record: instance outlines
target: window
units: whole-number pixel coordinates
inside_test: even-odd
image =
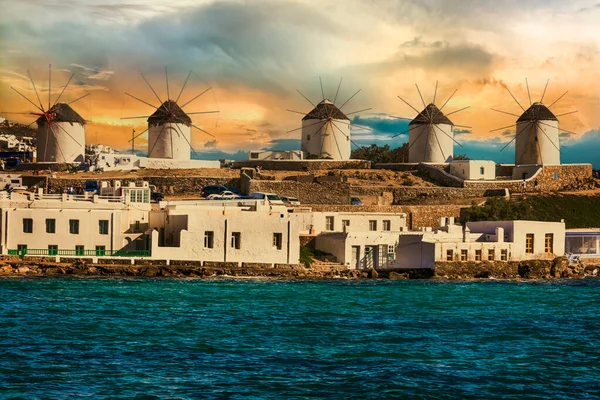
[[[23,232],[26,233],[32,233],[33,229],[33,220],[30,218],[24,218],[23,221]]]
[[[377,229],[377,221],[375,220],[370,220],[369,223],[369,230],[372,231],[376,231]]]
[[[104,256],[105,254],[105,246],[96,246],[96,256]]]
[[[383,223],[383,230],[386,231],[391,231],[391,221],[389,220],[384,220]]]
[[[143,202],[145,203],[149,203],[150,201],[150,191],[148,190],[144,190],[143,193]]]
[[[334,229],[334,217],[332,216],[326,216],[326,230],[331,231],[335,230]]]
[[[142,203],[143,201],[143,190],[136,190],[136,202],[138,203]]]
[[[508,257],[508,253],[507,249],[502,249],[501,252],[501,261],[507,261]]]
[[[525,249],[527,254],[533,254],[534,250],[534,234],[526,234],[526,249]]]
[[[495,259],[495,250],[493,249],[488,249],[488,261],[494,261]]]
[[[446,261],[453,261],[453,250],[447,250],[446,253]]]
[[[79,234],[79,220],[75,220],[71,219],[69,221],[69,232],[72,234]]]
[[[559,176],[557,171],[555,172],[554,173],[553,177],[555,181],[559,179],[558,178]]]
[[[307,141],[310,141],[311,137],[311,135],[307,135]]]
[[[134,231],[137,232],[141,231],[140,230],[140,221],[135,221]]]
[[[106,235],[109,233],[109,221],[107,220],[99,220],[99,234]]]
[[[273,236],[273,246],[280,250],[282,249],[282,233],[274,233]]]
[[[545,253],[549,253],[549,254],[553,253],[553,240],[554,236],[551,232],[550,234],[545,234]]]
[[[462,249],[460,255],[460,260],[463,261],[468,261],[468,250],[466,249]]]
[[[231,245],[232,248],[239,249],[241,248],[241,233],[239,232],[232,232]]]
[[[82,245],[76,245],[75,248],[75,253],[80,256],[84,255],[84,246]]]
[[[346,231],[347,227],[351,226],[350,225],[350,220],[342,220],[342,224],[344,232]]]
[[[56,245],[48,245],[48,255],[57,255],[58,253],[58,246]]]
[[[484,167],[480,167],[480,175],[484,175],[485,173],[485,169]]]
[[[212,231],[205,231],[204,243],[204,247],[207,248],[213,248],[214,246],[214,232]]]
[[[135,191],[133,190],[128,191],[130,192],[130,202],[135,202],[136,196]]]
[[[475,251],[475,261],[481,261],[482,259],[482,250],[480,249],[476,250]]]
[[[46,219],[46,232],[49,233],[55,233],[55,219]]]
[[[258,159],[259,157],[259,153],[255,152],[251,152],[250,157],[252,159]]]

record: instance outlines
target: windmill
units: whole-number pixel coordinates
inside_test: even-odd
[[[515,135],[501,150],[505,150],[514,140],[515,144],[515,165],[560,165],[560,151],[559,132],[575,133],[559,128],[559,122],[558,117],[575,113],[576,111],[556,115],[549,109],[568,93],[568,90],[560,96],[549,106],[544,105],[543,101],[550,81],[548,79],[539,102],[532,102],[527,77],[525,80],[528,94],[529,106],[526,110],[512,93],[508,87],[504,86],[512,98],[523,111],[521,115],[492,108],[493,111],[517,117]],[[511,128],[515,125],[511,125],[495,129],[489,132],[494,132]]]
[[[167,68],[165,66],[166,90],[166,101],[162,100],[143,74],[141,76],[156,98],[160,105],[156,106],[128,93],[126,95],[155,109],[151,115],[120,118],[124,120],[131,119],[147,119],[148,128],[136,135],[132,134],[132,139],[128,140],[133,143],[135,139],[148,132],[148,157],[169,159],[185,161],[191,158],[190,152],[194,153],[197,159],[197,154],[191,144],[191,128],[197,129],[215,139],[215,136],[203,129],[193,124],[190,115],[218,113],[220,111],[184,112],[183,108],[213,88],[208,88],[180,106],[178,102],[192,73],[190,71],[176,99],[172,100],[170,96],[168,74]]]
[[[68,103],[60,103],[59,101],[73,78],[74,72],[70,77],[53,104],[51,99],[52,77],[51,64],[49,64],[48,87],[48,99],[47,108],[41,99],[29,70],[27,72],[39,104],[35,103],[15,88],[10,88],[35,107],[37,111],[27,112],[9,112],[5,114],[24,114],[36,116],[38,118],[27,126],[37,123],[38,127],[36,144],[37,148],[37,162],[64,163],[83,162],[85,155],[85,133],[84,126],[86,122],[79,114],[72,109],[70,105],[88,96],[88,93]]]
[[[453,127],[472,128],[468,126],[454,124],[448,117],[449,116],[469,108],[469,106],[444,114],[442,111],[449,101],[453,98],[457,91],[456,89],[440,108],[435,105],[438,83],[436,82],[433,98],[431,103],[426,105],[420,90],[417,84],[415,84],[418,93],[424,107],[423,111],[419,111],[400,96],[397,97],[417,113],[416,118],[393,117],[410,121],[408,130],[392,136],[394,138],[404,134],[409,133],[409,144],[408,148],[409,156],[409,163],[447,163],[453,159],[455,143],[461,147],[463,146],[454,139]]]
[[[343,107],[359,93],[360,89],[338,107],[336,103],[342,82],[341,78],[333,101],[329,100],[325,95],[321,78],[319,78],[321,90],[322,100],[317,104],[308,99],[302,92],[296,90],[313,108],[310,112],[305,113],[288,109],[287,111],[303,115],[301,127],[287,131],[289,133],[301,130],[301,150],[306,154],[306,158],[314,158],[338,160],[350,160],[351,144],[360,147],[351,140],[351,126],[363,130],[371,130],[370,128],[352,123],[347,116],[370,110],[369,108],[347,113],[342,112]]]

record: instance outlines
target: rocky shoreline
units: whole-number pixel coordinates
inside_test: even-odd
[[[97,264],[84,262],[77,260],[71,263],[58,263],[45,260],[0,260],[0,277],[72,276],[77,277],[135,277],[158,278],[198,278],[202,279],[221,278],[251,278],[309,280],[344,279],[361,280],[386,279],[393,280],[424,279],[448,281],[483,280],[539,280],[596,278],[600,275],[600,267],[594,265],[570,264],[566,258],[558,258],[554,260],[520,262],[496,262],[468,263],[460,262],[438,263],[435,269],[389,270],[352,270],[340,268],[307,268],[302,265],[280,265],[276,266],[219,264],[207,266],[185,265],[163,265],[151,263],[147,265],[113,264]]]

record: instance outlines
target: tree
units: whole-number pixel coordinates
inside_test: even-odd
[[[408,143],[404,143],[402,146],[391,150],[389,145],[379,146],[375,144],[371,144],[370,146],[363,146],[355,150],[351,154],[351,159],[358,159],[367,160],[376,163],[404,163],[408,162]]]

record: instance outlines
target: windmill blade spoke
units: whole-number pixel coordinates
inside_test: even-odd
[[[542,103],[548,86],[550,79],[548,79],[543,92],[542,96],[540,100],[540,103]]]
[[[125,117],[119,118],[122,120],[135,119],[139,119],[148,118],[151,116],[138,116],[134,117]]]
[[[554,116],[558,117],[572,114],[577,113],[578,113],[578,110],[576,110],[574,111],[568,112],[556,115]]]
[[[543,161],[543,154],[541,150],[541,145],[540,147],[539,141],[536,141],[536,144],[538,149],[538,153],[540,156],[540,160],[541,164],[545,163]],[[560,151],[559,152],[560,154]]]
[[[518,101],[512,93],[508,87],[509,86],[504,85],[504,88],[508,91],[510,95],[513,99],[519,106],[524,112],[525,110],[521,104]]]
[[[436,133],[434,132],[436,131],[432,131],[433,134],[435,138],[439,148],[442,154],[444,160],[446,160],[446,158],[441,145],[438,138]],[[436,126],[434,125],[432,124],[432,126]]]
[[[407,150],[411,150],[409,149],[415,144],[416,144],[419,139],[425,131],[426,130],[421,130],[421,131],[417,136],[415,140],[414,139],[413,143],[408,146]]]
[[[194,154],[196,158],[197,159],[198,159],[198,155],[191,144],[190,140],[188,140],[186,136],[184,134],[179,126],[179,124],[174,125],[176,126],[182,136],[186,141],[189,144],[190,148]]]
[[[43,113],[43,106],[38,92],[34,82],[32,78],[29,70],[27,70],[28,75],[33,87],[37,98],[40,105],[40,109]]]
[[[166,81],[167,97],[167,101],[170,100],[170,96],[169,87],[168,77],[167,66],[165,66],[165,73]]]
[[[195,112],[191,112],[185,113],[189,115],[205,114],[220,113],[220,111],[214,110],[212,111]]]
[[[442,133],[448,137],[455,143],[461,147],[463,147],[462,144],[461,144],[450,135],[449,134],[445,132],[435,124],[429,124],[432,126],[436,129],[437,129]],[[436,138],[437,140],[437,136],[436,134]],[[434,130],[433,132],[435,132]]]
[[[286,109],[286,111],[299,114],[302,115],[306,115],[306,113],[301,112],[289,109]]]
[[[42,113],[44,112],[43,108],[38,107],[38,106],[25,96],[18,91],[18,90],[13,87],[10,88],[13,90],[30,103],[35,107],[41,111]]]
[[[158,99],[160,105],[164,103],[160,98],[156,92],[150,84],[146,78],[143,73],[140,73],[140,74],[147,85],[151,90],[157,99]]]
[[[402,97],[398,96],[397,97],[410,107],[415,111],[418,113],[416,114],[420,114],[420,112],[405,100]]]
[[[139,137],[145,133],[150,129],[148,128],[145,129],[145,130],[138,134],[133,137],[133,138],[128,140],[128,142],[131,142]]]
[[[491,132],[495,132],[506,129],[511,128],[515,126],[516,125],[512,124],[504,127],[494,129],[489,131],[491,134]]]
[[[577,135],[577,133],[572,131],[567,130],[559,128],[557,129],[560,131],[565,132]],[[555,128],[557,128],[551,125],[541,121],[536,121],[539,123],[549,127]]]
[[[319,79],[320,85],[322,96],[322,100],[325,100],[325,97],[323,87],[322,80],[320,76]]]
[[[150,157],[154,149],[158,143],[160,138],[164,132],[166,125],[163,125],[159,134],[156,138],[156,139],[152,147],[148,152],[147,158],[148,157]]]
[[[414,119],[412,118],[400,117],[398,116],[390,115],[388,116],[394,118],[399,119],[411,121]]]
[[[446,117],[451,115],[465,110],[471,107],[469,106],[467,106],[461,109],[457,110],[456,110],[450,113],[446,114]]]
[[[543,127],[542,127],[538,125],[538,126],[542,131],[547,138],[552,144],[559,152],[559,154],[563,154],[562,153],[560,149],[548,135]],[[539,140],[538,142],[538,147],[539,145]],[[540,153],[541,155],[541,150]]]
[[[454,127],[458,127],[463,128],[472,129],[472,126],[468,126],[460,125],[453,124]]]
[[[336,137],[335,132],[333,135],[335,143],[336,143],[336,146],[338,150],[339,157],[342,158],[342,157],[341,148],[340,150],[339,144],[337,140],[337,135]]]
[[[191,126],[197,129],[214,138],[216,137],[214,135],[199,127],[195,125],[191,124]]]
[[[492,108],[490,109],[493,110],[493,111],[509,115],[517,117],[517,118],[520,117],[519,115],[512,113],[496,109]]]
[[[346,135],[337,125],[335,121],[332,120],[331,122],[336,129],[352,143],[356,148],[360,149],[360,145],[359,147],[355,142],[351,140],[350,136]]]
[[[311,101],[301,92],[297,89],[295,90],[307,101],[314,107],[316,107],[316,105]]]
[[[433,115],[431,119],[433,120],[444,108],[448,103],[454,96],[457,92],[458,89],[455,89],[455,90],[452,94],[446,101],[438,111]]]
[[[287,133],[290,133],[305,128],[316,125],[323,122],[324,121],[320,120],[316,122],[309,125],[303,126],[300,127],[292,130],[287,131]]]
[[[67,134],[77,145],[81,146],[81,144],[65,129],[59,124],[56,124],[56,126],[63,130],[63,132]]]
[[[49,64],[49,81],[48,98],[48,111],[51,107],[51,64]]]
[[[392,138],[392,139],[402,135],[410,132],[410,127],[409,129],[403,132],[401,132],[390,137]]]
[[[139,98],[128,93],[125,93],[125,95],[129,96],[149,106],[154,108],[155,109],[159,108]]]
[[[90,95],[92,93],[88,93],[68,103],[67,104],[69,105],[74,103]]]
[[[348,113],[345,114],[346,116],[362,112],[371,110],[373,108],[365,108],[367,109],[363,109],[361,110],[355,111]]]
[[[417,89],[419,95],[425,110],[426,110],[427,115],[431,118],[431,115],[429,114],[429,110],[428,110],[423,98],[423,97],[419,88],[417,84],[415,82],[415,85]]]
[[[339,111],[340,110],[349,102],[362,90],[360,89],[358,90],[354,94],[339,107]]]
[[[336,91],[336,93],[333,101],[334,105],[335,105],[338,95],[340,88],[342,83],[343,77],[341,77],[340,80],[338,87]]]
[[[436,81],[435,89],[434,90],[434,94],[432,102],[432,104],[435,104],[436,97],[437,93],[438,85],[438,81]]]
[[[58,104],[59,101],[69,84],[75,74],[73,72],[72,74],[63,88],[61,92],[56,100],[54,104]]]
[[[200,97],[204,94],[212,89],[212,86],[206,89],[202,92],[181,106],[182,109],[187,105],[194,101],[195,100]]]
[[[526,85],[528,96],[529,102],[531,107],[532,103],[531,98],[530,91],[528,83],[528,81],[527,77],[525,78],[526,84]]]
[[[315,137],[320,134],[322,134],[322,130],[324,126],[328,123],[328,120],[324,120],[326,121],[320,121],[317,123],[322,123],[322,125],[315,133],[311,135],[311,138],[307,140],[307,143]]]
[[[70,162],[65,156],[59,143],[55,132],[54,131],[50,123],[47,125],[50,127],[50,131],[51,131],[54,138],[55,143],[61,154],[63,159],[66,161],[64,162]],[[46,141],[48,141],[48,137],[47,136]]]
[[[548,107],[549,109],[561,99],[570,91],[567,91],[564,93],[549,106]]]
[[[175,101],[177,103],[179,100],[183,92],[190,77],[192,73],[191,69],[186,79]]]
[[[373,131],[373,129],[369,127],[361,125],[355,124],[349,124],[351,128],[352,127],[357,127],[363,130],[372,131]]]
[[[24,115],[38,115],[31,112],[8,112],[0,111],[0,114],[7,114]]]
[[[531,121],[530,121],[522,128],[520,132],[516,132],[515,136],[500,150],[500,152],[504,151],[512,142],[516,140],[518,136],[531,126],[533,122]]]

